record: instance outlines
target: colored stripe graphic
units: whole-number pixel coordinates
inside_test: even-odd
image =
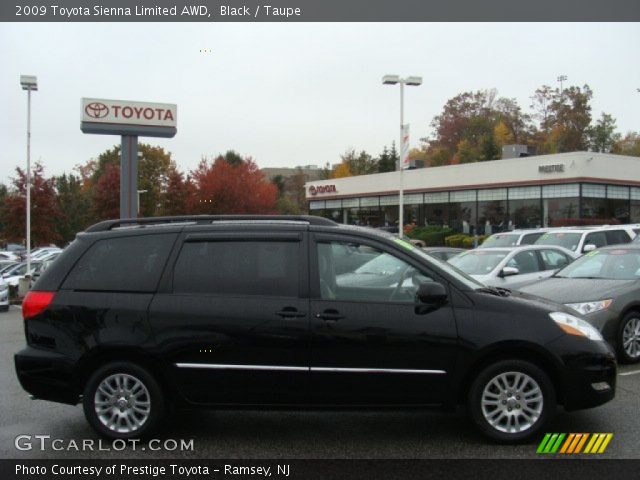
[[[567,434],[563,433],[547,433],[537,448],[537,453],[542,454],[577,454],[581,453],[592,454],[599,454],[604,453],[613,436],[613,433],[571,433]]]

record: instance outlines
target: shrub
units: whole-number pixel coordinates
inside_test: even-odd
[[[428,226],[424,227],[417,227],[407,233],[407,236],[411,238],[421,240],[425,242],[426,246],[444,246],[446,237],[454,233],[452,229],[448,227],[434,226]]]

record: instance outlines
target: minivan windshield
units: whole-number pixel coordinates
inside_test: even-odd
[[[576,251],[580,242],[583,233],[563,232],[548,232],[541,237],[534,243],[537,245],[554,245],[563,247],[573,251]]]

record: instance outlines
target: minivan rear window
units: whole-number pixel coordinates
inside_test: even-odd
[[[166,260],[176,238],[177,234],[157,234],[109,238],[96,241],[84,254],[72,270],[65,281],[62,288],[74,290],[88,291],[137,292],[154,292]]]

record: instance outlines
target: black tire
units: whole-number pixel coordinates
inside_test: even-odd
[[[640,322],[640,312],[636,311],[630,311],[621,319],[616,340],[616,347],[618,358],[621,363],[631,364],[640,362],[640,355],[633,356],[624,348],[624,329],[633,321]]]
[[[0,312],[8,312],[10,307],[10,305],[2,305],[4,306],[0,306]]]
[[[526,441],[537,435],[554,415],[556,410],[556,395],[554,387],[548,375],[536,365],[526,361],[513,359],[500,361],[487,367],[479,373],[473,382],[469,392],[468,401],[468,411],[473,421],[482,433],[493,440],[503,443],[518,443]],[[492,382],[497,379],[515,380],[515,374],[523,374],[533,381],[524,383],[515,388],[504,387],[500,392]],[[496,401],[496,405],[483,405],[483,396],[487,388],[487,401]],[[534,393],[536,384],[541,394],[541,402],[536,401]],[[490,418],[495,415],[496,427],[490,423],[485,414]],[[540,409],[537,415],[529,412]],[[522,422],[521,427],[516,427],[516,422]],[[494,400],[493,395],[499,395]],[[529,421],[525,415],[529,415]]]
[[[165,412],[165,402],[162,389],[152,374],[146,369],[136,364],[128,362],[113,362],[105,365],[96,370],[89,379],[86,385],[83,396],[83,408],[86,419],[95,431],[106,437],[114,439],[123,439],[147,437],[157,428]],[[116,405],[104,405],[104,410],[102,418],[95,409],[99,406],[97,402],[106,397],[104,388],[98,393],[99,387],[104,381],[117,393],[110,398],[118,402],[123,402]],[[115,417],[115,422],[105,424],[105,416]],[[147,410],[148,402],[148,414],[139,413],[141,409]],[[140,404],[125,405],[125,402],[136,402]],[[117,385],[123,385],[122,390],[117,390]],[[131,387],[136,385],[135,380],[143,386]],[[115,383],[119,378],[121,383]]]

